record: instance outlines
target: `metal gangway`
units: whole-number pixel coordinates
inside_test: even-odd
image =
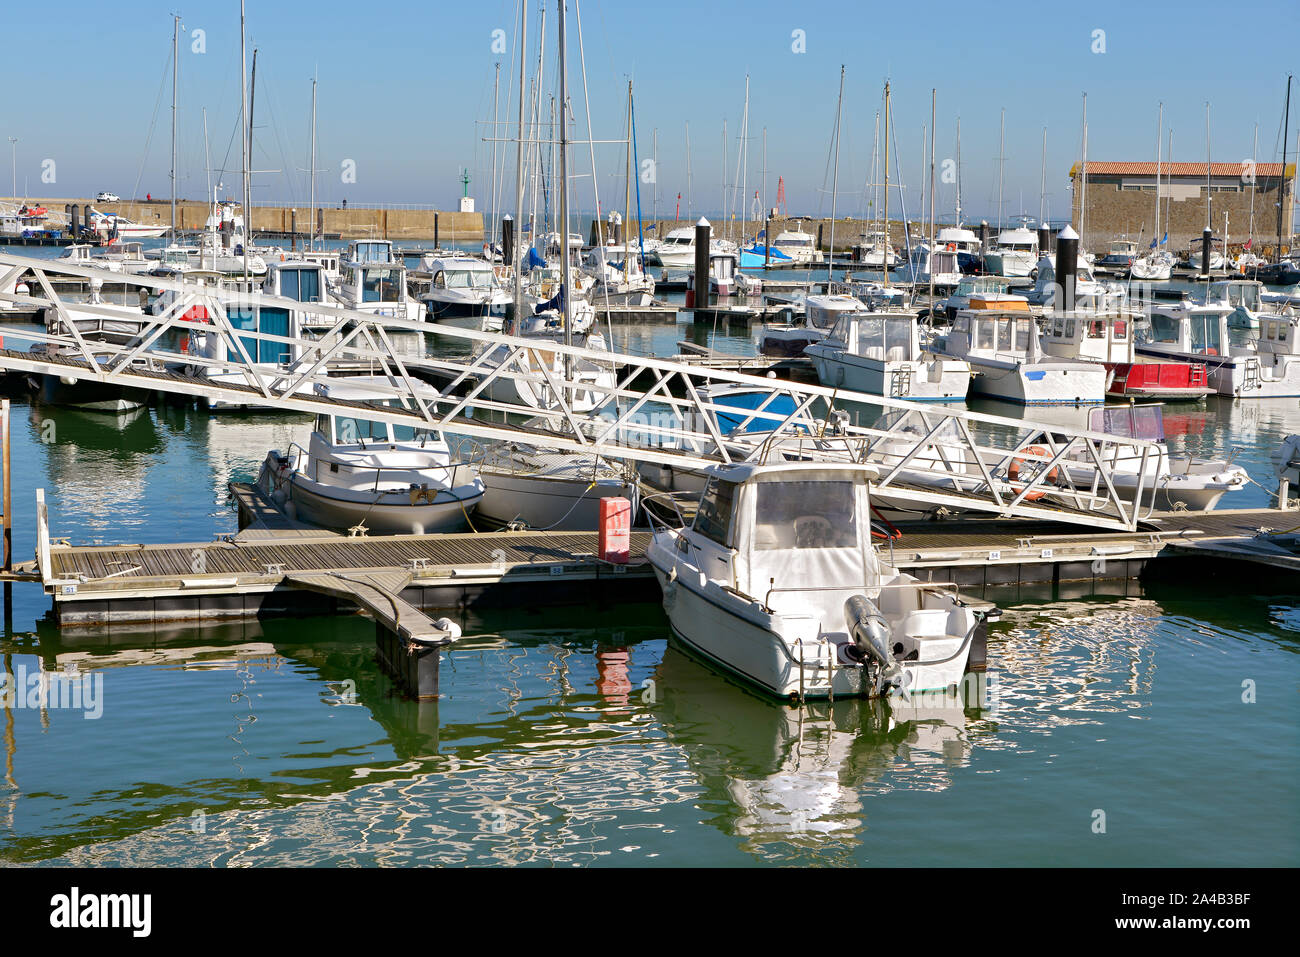
[[[549,340],[475,331],[213,286],[0,254],[0,290],[25,273],[28,295],[0,293],[0,299],[47,311],[45,331],[15,333],[36,343],[28,349],[0,348],[0,370],[96,381],[239,404],[319,414],[363,410],[367,418],[491,441],[516,441],[557,450],[697,471],[716,465],[794,459],[870,463],[881,473],[873,485],[874,500],[918,512],[949,510],[1133,531],[1150,512],[1150,483],[1117,481],[1121,471],[1157,472],[1167,453],[1159,443],[718,370]],[[119,304],[75,301],[65,290],[70,283],[103,280],[138,287],[167,304],[156,315]],[[392,403],[364,403],[318,394],[316,387],[341,370],[368,373],[385,379]],[[284,336],[236,325],[265,308],[313,315],[319,338]],[[398,346],[397,339],[430,334],[458,342],[470,355],[438,355]],[[538,404],[494,397],[493,384],[505,378],[528,384]],[[225,356],[211,359],[184,347],[185,336],[217,336]],[[740,411],[724,398],[738,388],[764,391],[757,407]],[[120,332],[107,340],[82,334],[87,317]],[[279,364],[256,361],[265,342],[293,359]],[[581,411],[575,396],[590,398],[595,388],[603,400],[594,411]]]

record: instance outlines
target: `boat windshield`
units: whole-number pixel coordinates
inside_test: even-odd
[[[783,481],[757,483],[755,547],[760,550],[781,549],[812,549],[853,547],[857,545],[854,483],[850,481]]]
[[[1179,344],[1180,321],[1174,316],[1160,312],[1155,312],[1150,315],[1149,325],[1144,328],[1144,341],[1158,343]]]
[[[446,288],[454,289],[477,288],[489,288],[492,283],[492,275],[490,271],[484,270],[445,270],[443,274]]]
[[[726,546],[728,543],[736,484],[714,478],[709,480],[695,518],[694,530],[717,543]]]
[[[1161,442],[1165,440],[1162,411],[1160,405],[1146,406],[1095,408],[1089,412],[1089,430],[1116,436],[1141,440]]]
[[[397,302],[402,300],[402,270],[398,268],[368,268],[363,271],[362,294],[362,302]]]
[[[370,440],[389,441],[388,423],[358,417],[340,416],[334,419],[335,445],[354,445]]]
[[[857,319],[858,354],[879,360],[904,361],[912,359],[912,326],[911,319],[906,317],[880,317],[870,316]]]

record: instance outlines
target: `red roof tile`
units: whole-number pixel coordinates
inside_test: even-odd
[[[1153,176],[1157,173],[1157,165],[1154,161],[1136,162],[1114,162],[1088,161],[1087,166],[1088,175]],[[1162,176],[1195,176],[1204,177],[1206,173],[1206,162],[1177,162],[1160,164],[1159,171]],[[1225,163],[1217,162],[1212,164],[1212,175],[1238,177],[1244,172],[1242,161]],[[1275,177],[1282,173],[1282,163],[1257,163],[1255,169],[1256,177]],[[1295,164],[1288,163],[1284,175],[1289,178],[1295,175]],[[1071,175],[1077,175],[1080,163],[1072,166]]]

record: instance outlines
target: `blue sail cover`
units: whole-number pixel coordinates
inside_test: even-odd
[[[763,416],[755,418],[744,428],[743,432],[766,432],[776,427],[780,420],[768,416],[787,417],[794,413],[797,407],[793,396],[783,395],[769,400],[772,393],[756,389],[752,391],[735,392],[709,397],[705,400],[715,405],[747,410],[734,414],[714,411],[719,432],[726,437],[735,433],[754,410],[758,409],[767,400],[767,405],[763,409]]]
[[[765,246],[756,243],[749,248],[741,250],[739,268],[747,268],[761,267],[765,265]],[[792,257],[782,252],[773,245],[770,252],[770,260],[773,264],[792,263]]]
[[[530,247],[528,255],[525,260],[524,265],[524,269],[543,268],[547,265],[545,258],[539,254],[535,247]]]

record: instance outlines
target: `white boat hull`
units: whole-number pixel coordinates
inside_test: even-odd
[[[589,481],[516,473],[512,474],[484,469],[481,474],[486,489],[477,514],[490,524],[501,526],[517,521],[535,529],[567,531],[591,531],[598,529],[600,500],[605,497],[622,497],[636,501],[636,488],[626,483],[607,480]]]
[[[298,519],[313,525],[343,531],[362,524],[374,535],[423,534],[464,529],[483,494],[481,485],[473,490],[462,487],[441,493],[434,501],[411,503],[409,491],[381,492],[369,495],[369,501],[339,497],[337,490],[295,475],[288,487],[288,502],[293,504]]]
[[[917,401],[960,401],[966,397],[970,384],[970,367],[965,361],[939,358],[916,361],[884,361],[864,357],[816,344],[805,351],[812,358],[820,381],[825,386],[887,397],[901,398]]]
[[[971,383],[971,392],[1021,405],[1068,405],[1104,402],[1108,377],[1108,372],[1102,364],[1040,362],[1033,364],[1002,362],[970,357],[970,366],[976,376]]]

